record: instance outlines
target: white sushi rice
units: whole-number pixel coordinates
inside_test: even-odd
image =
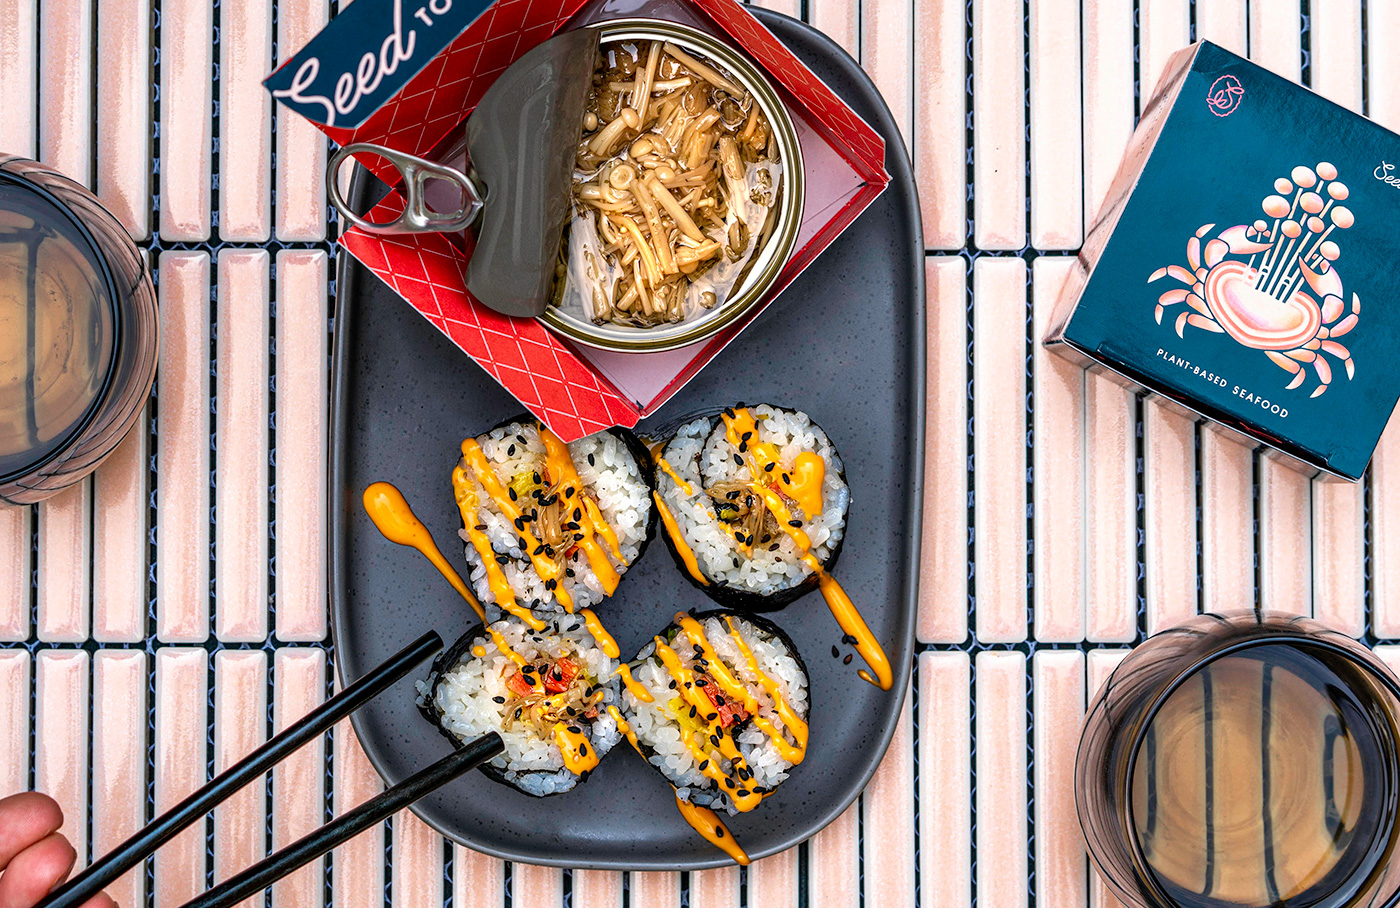
[[[542,796],[571,790],[579,778],[565,767],[562,754],[552,737],[540,737],[529,723],[517,723],[509,730],[503,726],[516,695],[507,688],[507,681],[520,670],[484,632],[472,645],[485,649],[481,657],[468,650],[456,667],[446,672],[434,688],[430,681],[417,682],[420,698],[431,697],[442,727],[464,743],[493,731],[500,734],[506,748],[490,764],[503,772],[507,781],[529,794]],[[565,615],[556,626],[537,633],[515,620],[501,620],[492,625],[511,649],[530,662],[568,657],[596,683],[604,684],[605,695],[595,720],[575,720],[601,760],[621,738],[616,721],[606,712],[606,705],[618,703],[617,661],[606,656],[595,643],[580,618]]]
[[[570,455],[588,493],[596,500],[603,517],[616,534],[625,565],[614,564],[622,574],[636,560],[644,544],[652,506],[648,486],[632,453],[619,437],[604,431],[568,444]],[[479,524],[484,525],[495,554],[509,556],[502,570],[518,601],[544,611],[563,611],[553,591],[545,589],[544,582],[536,572],[511,520],[505,516],[468,470],[468,479],[477,494]],[[545,460],[545,448],[535,423],[515,423],[495,429],[477,439],[501,483],[508,486],[515,475],[541,470]],[[593,606],[607,597],[585,554],[579,549],[565,563],[575,574],[560,579],[573,601],[574,611]],[[468,540],[465,528],[458,533],[464,541],[471,582],[482,603],[494,602],[481,556]]]
[[[675,473],[691,487],[690,495],[664,471],[657,471],[657,486],[707,579],[763,596],[798,586],[813,570],[801,561],[801,552],[787,533],[774,533],[776,549],[756,544],[749,555],[742,554],[731,530],[717,515],[705,489],[722,482],[750,480],[749,466],[735,463],[736,449],[728,442],[723,421],[703,418],[682,426],[662,454]],[[778,445],[782,469],[791,469],[799,453],[812,452],[822,457],[826,466],[822,489],[823,511],[815,516],[798,513],[804,521],[803,529],[812,543],[811,553],[824,565],[844,533],[851,494],[842,477],[842,461],[825,432],[804,413],[762,405],[748,408],[755,418],[760,441]]]
[[[649,703],[637,699],[624,687],[621,693],[626,717],[639,741],[652,750],[649,760],[676,788],[679,798],[717,807],[735,813],[733,802],[714,780],[703,774],[686,744],[670,703],[679,695],[668,687],[673,677],[655,657],[653,644],[643,649],[643,658],[633,665],[633,676],[655,699]],[[779,638],[772,637],[743,618],[731,615],[735,625],[754,655],[761,670],[775,682],[785,702],[805,721],[809,711],[808,679],[799,662]],[[776,711],[775,703],[750,670],[722,617],[713,615],[701,622],[708,641],[731,672],[757,697],[759,713],[792,741],[792,736]],[[752,786],[759,790],[771,790],[787,778],[794,765],[782,757],[770,736],[749,722],[734,737],[748,768],[753,772]],[[694,664],[693,648],[682,634],[673,648],[688,669]],[[717,748],[708,747],[705,755],[733,776],[731,765],[720,755]]]

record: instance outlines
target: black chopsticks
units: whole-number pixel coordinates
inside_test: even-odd
[[[199,789],[40,901],[34,908],[77,908],[158,849],[161,845],[309,741],[318,736],[407,674],[413,667],[443,647],[439,634],[430,631],[385,661]],[[478,740],[392,788],[323,828],[190,903],[210,907],[234,903],[210,899],[220,890],[261,869],[262,888],[350,836],[500,752],[503,743],[495,734]],[[324,850],[310,854],[294,864],[304,843],[315,840],[309,847],[316,848],[323,835],[335,840]],[[372,820],[368,815],[387,804],[396,805]],[[334,838],[358,823],[356,831]],[[263,868],[276,860],[281,869]]]
[[[499,734],[492,732],[475,740],[294,843],[186,903],[182,908],[227,908],[264,889],[283,877],[372,826],[384,820],[449,781],[475,768],[502,752],[504,745]]]

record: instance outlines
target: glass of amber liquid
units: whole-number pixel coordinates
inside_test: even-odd
[[[1093,701],[1085,721],[1076,762],[1076,803],[1089,854],[1109,887],[1128,908],[1334,908],[1393,905],[1400,893],[1400,861],[1394,861],[1398,827],[1400,681],[1368,648],[1307,618],[1258,611],[1223,615],[1206,614],[1150,638],[1125,658]]]
[[[158,350],[158,320],[153,285],[139,250],[121,224],[81,185],[35,161],[0,154],[0,502],[24,504],[41,500],[81,480],[108,456],[139,418],[153,383]]]

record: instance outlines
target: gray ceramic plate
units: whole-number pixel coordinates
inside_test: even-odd
[[[860,658],[846,666],[830,654],[842,635],[819,594],[810,594],[771,616],[793,638],[809,666],[813,695],[810,747],[805,761],[761,808],[728,821],[737,839],[754,859],[784,850],[822,829],[853,801],[874,771],[893,733],[912,667],[922,470],[924,361],[923,252],[915,187],[897,129],[867,76],[834,43],[799,22],[755,10],[776,34],[886,137],[891,186],[758,320],[661,411],[659,419],[743,400],[776,402],[805,410],[827,430],[845,459],[853,500],[847,539],[836,573],[889,653],[896,670],[894,690],[885,693],[855,677]],[[363,512],[359,494],[368,483],[384,479],[398,485],[449,557],[462,566],[459,523],[448,480],[462,438],[485,429],[522,409],[491,378],[385,286],[341,253],[337,294],[332,441],[330,576],[336,665],[342,679],[355,678],[426,630],[436,629],[449,644],[476,620],[467,607],[419,554],[383,540]],[[618,869],[701,869],[729,862],[688,827],[676,811],[669,786],[627,747],[618,747],[575,792],[536,800],[474,773],[421,800],[414,811],[443,834],[472,848],[510,860],[575,867]],[[710,604],[682,578],[659,539],[625,578],[616,596],[598,609],[625,653],[633,653],[678,611]],[[416,711],[412,680],[404,680],[354,715],[354,724],[370,761],[389,783],[397,782],[444,755],[449,745]]]

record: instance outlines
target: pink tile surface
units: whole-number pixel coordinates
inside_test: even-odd
[[[160,111],[160,153],[162,164],[159,187],[161,203],[158,226],[161,237],[168,240],[201,241],[210,238],[212,219],[210,205],[212,128],[212,0],[166,0],[162,3]]]
[[[971,770],[969,729],[971,689],[971,668],[968,654],[961,652],[930,652],[919,655],[919,782],[922,904],[927,908],[965,908],[971,904],[972,887],[971,868],[971,801],[970,788]]]
[[[1149,405],[1143,408],[1144,438],[1144,490],[1146,498],[1145,552],[1147,631],[1150,635],[1180,622],[1197,612],[1197,553],[1196,427],[1189,418],[1164,407]]]
[[[92,637],[103,643],[138,642],[145,637],[148,602],[147,538],[149,466],[147,455],[148,432],[146,419],[142,418],[109,458],[99,468],[94,477]]]
[[[1354,111],[1361,112],[1363,99],[1361,30],[1362,0],[1330,0],[1317,8],[1309,19],[1311,27],[1311,86],[1318,93]]]
[[[277,159],[275,192],[276,232],[278,239],[285,241],[316,241],[326,238],[324,179],[327,140],[310,122],[281,105],[276,105]],[[329,11],[327,0],[283,0],[279,4],[278,31],[277,36],[279,64],[293,56],[327,22]]]
[[[159,640],[168,643],[200,643],[208,637],[209,543],[209,325],[209,256],[201,252],[163,252],[159,259],[159,301],[161,316],[161,360],[158,376],[158,425],[161,439],[157,455],[157,539],[162,554],[157,563],[157,623]]]
[[[1133,28],[1131,7],[1117,0],[1083,0],[1084,181],[1086,222],[1092,224],[1105,198],[1134,125],[1133,68]]]
[[[0,791],[12,793],[29,789],[30,686],[31,658],[26,650],[2,650],[0,654],[0,727],[5,730],[0,736]]]
[[[221,8],[219,37],[220,57],[219,235],[224,241],[263,242],[271,236],[271,97],[261,83],[272,68],[272,0],[243,0]]]
[[[147,26],[151,19],[151,0],[104,0],[101,4],[102,27],[97,30],[98,91],[101,102],[97,108],[97,159],[96,190],[104,205],[125,225],[134,238],[144,239],[150,235],[151,192],[151,29]]]
[[[156,814],[163,813],[206,782],[207,722],[207,653],[202,649],[169,647],[157,650],[155,660],[155,763],[154,796]],[[205,857],[206,821],[193,824],[161,847],[154,858],[155,902],[157,908],[175,908],[205,890]]]
[[[262,651],[220,651],[214,657],[214,746],[215,774],[223,772],[264,742],[267,736],[267,658]],[[214,877],[216,882],[222,882],[265,856],[265,780],[260,778],[236,793],[214,811]],[[264,903],[261,894],[239,903],[239,908],[259,908]]]
[[[391,901],[394,908],[441,908],[444,898],[443,858],[444,850],[442,837],[428,827],[415,815],[407,810],[393,817],[393,843],[392,847],[393,875]]]
[[[1015,642],[1026,637],[1025,417],[1024,342],[1026,294],[1024,260],[978,258],[974,267],[974,385],[975,533],[977,638],[985,642]]]
[[[572,875],[572,904],[577,908],[622,908],[623,900],[623,874],[619,872],[578,870]],[[691,877],[691,904],[700,908],[696,901],[696,878],[703,873],[714,873],[715,871],[694,872]],[[737,898],[737,868],[734,874]],[[499,902],[491,904],[490,908],[496,908]]]
[[[843,0],[808,0],[809,15],[807,20],[818,29],[831,38],[849,54],[859,58],[859,4]]]
[[[913,695],[911,689],[906,695],[891,744],[864,793],[864,805],[868,834],[864,837],[865,852],[864,859],[867,899],[886,908],[915,908],[915,850],[912,836],[886,833],[896,830],[912,830],[914,825],[915,784],[913,771],[914,747],[912,726]]]
[[[92,48],[93,0],[39,0],[39,99],[38,158],[91,189],[93,183],[91,160],[93,99],[92,92]]]
[[[1197,32],[1198,36],[1215,42],[1236,53],[1243,55],[1247,53],[1247,0],[1197,0],[1196,12]]]
[[[1251,0],[1249,7],[1249,56],[1255,62],[1289,79],[1299,82],[1301,65],[1300,40],[1300,0]]]
[[[918,79],[914,102],[915,142],[913,153],[914,169],[919,188],[925,246],[932,249],[951,250],[960,248],[965,241],[966,143],[964,119],[966,111],[964,8],[955,3],[915,2],[914,69]],[[855,6],[846,0],[821,0],[820,9],[828,5]]]
[[[27,506],[7,506],[0,506],[0,641],[18,641],[27,638],[30,628],[31,525],[35,508]]]
[[[0,0],[0,48],[5,49],[0,55],[0,108],[7,112],[0,120],[0,150],[32,157],[37,149],[37,121],[35,103],[38,76],[37,57],[37,0]]]
[[[216,498],[216,634],[224,642],[259,642],[268,635],[268,550],[269,298],[269,254],[262,250],[224,250],[218,257],[217,425]]]
[[[871,77],[888,105],[907,147],[910,139],[913,81],[911,77],[912,43],[912,5],[907,3],[866,3],[861,5],[860,41],[862,66]]]
[[[1035,858],[1037,886],[1037,905],[1041,908],[1082,908],[1087,898],[1088,862],[1077,817],[1074,790],[1074,768],[1078,737],[1074,732],[1081,725],[1085,707],[1085,659],[1082,653],[1071,651],[1040,651],[1033,658],[1035,833]]]
[[[811,908],[858,908],[860,898],[858,833],[860,805],[859,800],[809,841],[808,888],[808,903]],[[716,900],[716,906],[730,905],[727,901]],[[697,903],[696,908],[704,908]]]
[[[1021,6],[1013,0],[973,0],[973,91],[979,106],[974,121],[974,242],[978,249],[1015,250],[1026,243],[1024,117],[1022,60],[1025,48]]]
[[[553,908],[562,904],[563,894],[563,885],[562,872],[557,869],[520,864],[513,865],[511,908]],[[666,908],[663,904],[656,908]]]
[[[976,885],[976,903],[981,908],[1022,908],[1027,904],[1026,787],[1025,693],[1026,689],[1025,656],[1016,652],[981,652],[976,655],[976,773],[978,782],[976,791],[978,871]]]
[[[147,658],[145,652],[129,650],[100,650],[93,656],[92,747],[92,851],[95,858],[106,854],[146,824]],[[143,868],[133,868],[104,890],[122,906],[144,905],[145,875]]]
[[[311,742],[278,764],[273,771],[272,828],[274,850],[282,848],[319,827],[324,820],[325,740],[323,736]],[[279,733],[320,704],[325,697],[326,659],[323,650],[308,648],[282,648],[276,651],[273,662],[273,722],[275,733]],[[320,858],[274,884],[272,891],[272,908],[320,908],[324,903],[324,858]]]
[[[1312,513],[1312,488],[1308,478],[1277,459],[1267,456],[1259,458],[1259,519],[1260,603],[1265,608],[1305,615],[1312,613],[1312,559],[1310,534]]]
[[[1367,57],[1370,74],[1368,88],[1368,116],[1392,130],[1400,129],[1400,56],[1385,51],[1393,46],[1393,36],[1400,33],[1400,4],[1392,0],[1368,3]]]
[[[1142,93],[1144,100],[1153,92],[1171,54],[1190,43],[1190,0],[1140,0],[1139,12],[1140,72]]]
[[[1084,522],[1084,404],[1085,373],[1079,366],[1051,353],[1038,342],[1033,347],[1036,443],[1032,450],[1035,525],[1043,529],[1033,550],[1035,583],[1033,588],[1034,628],[1036,639],[1045,642],[1079,642],[1085,633]],[[1034,323],[1033,338],[1045,336],[1051,311],[1065,279],[1074,266],[1074,258],[1046,257],[1035,260],[1032,272]]]
[[[778,12],[791,17],[801,18],[801,5],[800,0],[751,0],[753,5]]]
[[[1364,630],[1364,609],[1365,589],[1363,519],[1364,487],[1360,484],[1315,481],[1313,485],[1312,563],[1314,616],[1324,623],[1352,636],[1360,636]]]
[[[797,908],[799,901],[798,855],[799,849],[795,847],[783,852],[754,862],[748,869],[748,899],[750,904],[768,906],[775,908]],[[877,888],[873,893],[873,897],[880,898]]]
[[[740,903],[739,878],[739,868],[735,866],[702,871],[695,871],[690,873],[690,905],[694,908],[738,908]],[[579,878],[583,871],[579,871],[574,873],[574,893],[577,901]],[[621,908],[619,889],[619,899],[616,904],[609,902],[604,904],[601,908]],[[809,897],[809,904],[814,905],[819,903]],[[575,901],[579,908],[583,908],[582,904]]]
[[[90,657],[85,651],[47,650],[36,655],[35,788],[51,796],[62,808],[64,821],[59,830],[77,851],[76,870],[86,866],[87,841],[88,725]]]
[[[455,845],[453,849],[453,883],[454,905],[463,908],[500,908],[504,901],[504,864],[500,861]],[[580,902],[578,908],[584,908],[584,903]]]
[[[1087,473],[1085,478],[1087,563],[1086,570],[1086,638],[1094,642],[1120,642],[1132,639],[1136,629],[1136,396],[1099,373],[1086,376],[1086,408],[1085,412]]]
[[[1249,449],[1215,429],[1207,428],[1200,433],[1202,540],[1202,606],[1207,612],[1253,607],[1253,565],[1254,561],[1252,480],[1253,454]]]
[[[1079,80],[1065,78],[1065,73],[1080,70],[1079,0],[1033,0],[1029,10],[1030,76],[1030,143],[1031,203],[1030,226],[1031,245],[1038,249],[1077,249],[1084,234],[1081,145],[1081,88]]]
[[[73,643],[87,639],[89,630],[91,544],[91,479],[86,479],[39,503],[38,509],[38,562],[39,588],[37,614],[37,636],[43,641]]]
[[[1372,623],[1374,632],[1380,637],[1400,637],[1400,422],[1392,419],[1383,433],[1370,468],[1372,503],[1371,517],[1373,564],[1373,604]]]
[[[380,824],[362,833],[333,851],[333,908],[382,908],[384,879],[384,826]],[[335,815],[339,816],[383,790],[382,782],[369,763],[348,720],[338,724],[335,730],[333,777],[335,781],[333,797]]]
[[[661,872],[634,872],[630,874],[630,899],[640,905],[645,905],[649,908],[677,908],[680,904],[680,874],[676,872]],[[520,908],[525,908],[517,897],[516,904]],[[552,898],[547,904],[556,904]],[[529,902],[532,907],[535,903]]]
[[[917,634],[925,642],[961,642],[967,635],[967,579],[966,554],[967,499],[966,438],[967,405],[966,320],[966,281],[964,261],[955,257],[933,257],[926,261],[927,313],[926,433],[924,454],[925,519],[922,530],[920,569],[920,601]]]
[[[277,400],[276,448],[282,469],[278,470],[276,510],[277,598],[276,635],[282,641],[320,641],[326,635],[326,481],[328,384],[327,257],[322,251],[286,251],[277,254],[277,385],[285,391]]]

